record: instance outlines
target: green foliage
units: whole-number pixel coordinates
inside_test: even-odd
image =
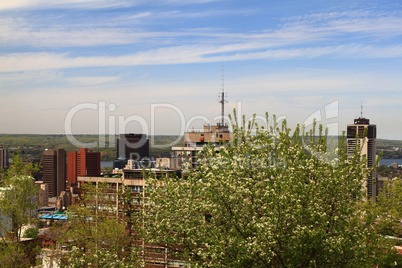
[[[184,141],[183,137],[176,136],[162,135],[156,135],[158,136],[154,136],[150,137],[150,156],[159,157],[169,157],[171,152],[171,147],[174,146],[184,146]],[[151,145],[156,145],[159,147],[154,147]],[[178,142],[174,141],[178,140]]]
[[[391,167],[393,166],[380,165],[376,170],[377,175],[379,175],[385,177],[393,178],[398,177],[400,178],[402,174],[402,169],[398,167],[399,168]]]
[[[113,170],[113,167],[102,167],[101,169],[101,173],[106,174],[111,174]]]
[[[391,140],[377,139],[376,144],[377,142],[377,150],[383,152],[383,154],[382,158],[385,159],[401,159],[402,157],[402,141]]]
[[[22,155],[30,155],[31,157],[41,159],[43,152],[46,148],[50,149],[55,148],[65,149],[68,153],[79,149],[68,141],[67,137],[64,135],[46,135],[24,134],[0,134],[0,144],[12,152],[20,150]],[[402,158],[402,145],[402,141],[392,140],[377,139],[376,145],[378,150],[383,152],[383,159],[398,159]],[[101,161],[113,161],[116,157],[116,145],[110,142],[109,137],[105,138],[105,147],[103,148],[99,147],[90,149],[93,151],[101,152]],[[178,136],[158,135],[150,138],[150,144],[161,145],[167,145],[172,143],[177,140]],[[156,156],[167,157],[170,153],[170,146],[159,148],[157,148],[150,146],[150,156]],[[74,137],[79,141],[84,143],[97,142],[99,141],[99,135],[75,135]],[[175,146],[182,146],[185,144],[182,137]],[[398,152],[393,148],[401,148]]]
[[[40,167],[38,164],[30,163],[23,163],[20,150],[17,153],[13,155],[12,159],[12,163],[6,171],[3,171],[4,178],[3,179],[4,185],[12,184],[11,180],[16,177],[21,176],[32,176],[38,172],[40,171]]]
[[[28,155],[34,158],[42,159],[43,154],[44,149],[65,149],[68,153],[79,149],[69,141],[65,135],[55,135],[13,134],[0,134],[0,143],[3,147],[8,149],[12,152],[16,152],[20,150],[22,155]],[[91,148],[92,151],[101,153],[101,161],[112,161],[116,159],[116,142],[117,136],[110,138],[106,136],[105,143],[105,147],[99,147]],[[168,145],[175,141],[179,137],[175,136],[158,135],[156,136],[150,137],[150,144],[160,145]],[[150,145],[150,156],[169,156],[170,152],[170,146],[161,147],[155,148]],[[99,142],[99,135],[75,135],[74,137],[80,142],[85,143]],[[182,137],[175,146],[182,146],[184,143]]]
[[[35,256],[39,248],[34,244],[27,246],[21,243],[21,227],[33,221],[32,218],[38,205],[37,200],[38,192],[38,188],[31,175],[38,170],[38,166],[31,164],[23,165],[20,155],[16,154],[13,158],[13,163],[4,175],[3,178],[0,196],[0,236],[7,239],[0,239],[0,267],[30,267],[30,255]]]
[[[122,268],[137,268],[143,265],[137,261],[137,256],[134,254],[128,255],[130,256],[120,258],[117,254],[105,249],[99,249],[94,252],[94,254],[83,254],[81,249],[74,246],[69,253],[69,258],[67,261],[68,267],[72,268],[93,267],[99,267]]]
[[[387,182],[377,198],[377,202],[367,202],[365,205],[365,209],[370,212],[370,216],[367,220],[375,224],[377,230],[381,235],[386,236],[391,236],[399,238],[402,238],[402,179],[397,178]],[[398,245],[402,245],[400,241]]]
[[[34,228],[28,228],[25,232],[23,236],[23,238],[31,238],[35,239],[37,238],[39,233],[39,229],[36,227],[32,227]]]
[[[38,206],[37,200],[38,192],[38,186],[34,184],[34,180],[31,176],[32,173],[38,170],[37,166],[31,163],[32,164],[23,165],[20,155],[18,154],[13,157],[13,163],[4,175],[2,183],[3,188],[2,191],[2,195],[0,198],[0,212],[3,219],[0,223],[0,232],[3,236],[7,232],[9,227],[11,227],[11,232],[18,243],[21,236],[20,232],[22,226],[30,222],[35,212],[35,210]]]
[[[189,175],[181,178],[157,178],[150,175],[147,180],[149,186],[146,190],[147,199],[144,205],[144,238],[146,242],[168,248],[172,258],[179,258],[195,266],[216,267],[368,267],[390,260],[385,258],[390,251],[390,246],[372,230],[372,225],[365,225],[362,219],[365,211],[357,209],[357,203],[366,196],[361,183],[367,179],[369,172],[358,150],[348,159],[344,137],[340,137],[338,146],[330,145],[321,126],[317,134],[314,126],[309,132],[297,127],[293,133],[284,123],[280,128],[274,121],[269,129],[260,128],[252,121],[234,125],[235,138],[231,144],[217,149],[211,145],[204,147],[198,169],[187,171]]]
[[[69,211],[72,214],[69,218],[68,224],[64,226],[64,234],[60,238],[60,242],[69,241],[68,246],[70,249],[68,253],[63,255],[61,264],[70,267],[111,267],[139,267],[138,248],[131,244],[131,240],[125,219],[117,216],[115,207],[116,197],[116,193],[111,191],[106,184],[93,185],[89,184],[84,184],[84,194],[79,204],[72,207]]]
[[[17,243],[13,243],[9,241],[4,241],[0,243],[0,267],[15,268],[22,268],[31,267],[31,263],[28,254],[29,249],[25,248],[24,245]],[[34,254],[39,252],[39,248],[35,248],[31,253]]]
[[[372,229],[371,231],[377,235],[376,239],[376,243],[388,247],[390,254],[386,254],[378,257],[377,262],[379,264],[383,264],[384,267],[396,267],[395,263],[400,264],[402,263],[402,254],[397,254],[397,250],[393,246],[402,246],[402,197],[402,181],[399,177],[386,183],[384,187],[380,192],[377,198],[377,202],[375,202],[371,199],[366,200],[360,204],[360,209],[365,212],[362,218],[366,226],[370,226]]]

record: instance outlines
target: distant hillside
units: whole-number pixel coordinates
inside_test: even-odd
[[[64,149],[69,152],[79,149],[71,143],[69,141],[65,135],[46,135],[24,134],[0,134],[0,146],[9,149],[11,153],[14,153],[21,149],[22,154],[35,158],[42,158],[42,154],[45,149]],[[171,146],[183,146],[184,142],[182,136],[176,144],[171,144],[179,138],[178,136],[164,135],[158,135],[150,138],[150,155],[156,157],[168,157],[171,150]],[[383,159],[402,159],[402,141],[398,140],[393,140],[377,139],[377,152],[383,151]],[[104,148],[97,147],[90,149],[93,151],[97,151],[101,152],[101,157],[102,161],[111,161],[115,159],[116,155],[116,146],[109,143],[109,137],[106,137]],[[75,135],[74,137],[79,141],[84,143],[99,142],[99,138],[98,135]],[[118,138],[115,135],[113,142]]]
[[[377,139],[376,146],[377,144],[377,150],[378,154],[381,150],[383,153],[382,159],[402,159],[402,141],[398,140],[393,140]]]
[[[46,135],[24,134],[0,134],[0,147],[9,149],[10,153],[15,153],[20,150],[23,155],[33,158],[42,158],[42,154],[45,149],[64,149],[69,152],[79,149],[70,142],[65,135]],[[150,138],[150,155],[156,157],[162,156],[164,157],[168,156],[171,150],[171,146],[181,146],[185,144],[182,137],[175,145],[165,146],[171,144],[179,138],[178,136],[172,136],[158,135]],[[91,148],[92,151],[101,152],[101,161],[113,161],[116,157],[116,147],[115,142],[118,136],[115,136],[109,144],[109,137],[106,137],[105,143],[105,147],[97,147]],[[74,137],[80,142],[86,143],[95,142],[99,142],[99,135],[75,135]],[[156,145],[158,146],[152,146],[152,144]]]

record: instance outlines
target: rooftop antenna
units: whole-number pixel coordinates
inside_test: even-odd
[[[361,118],[363,118],[363,104],[361,104]]]
[[[221,104],[221,126],[224,126],[224,104],[227,103],[227,100],[225,100],[224,85],[224,66],[222,66],[222,91],[220,95],[221,95],[221,100],[219,101]]]

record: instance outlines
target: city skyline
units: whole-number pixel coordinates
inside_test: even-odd
[[[249,116],[254,113],[263,116],[266,112],[287,118],[290,127],[304,123],[320,109],[323,124],[337,123],[339,132],[346,131],[346,125],[361,115],[363,105],[363,116],[369,118],[371,123],[377,125],[378,138],[402,140],[402,89],[401,65],[402,53],[402,5],[397,1],[316,1],[247,1],[198,0],[104,1],[85,0],[33,1],[19,0],[0,4],[0,95],[0,133],[58,134],[66,132],[66,118],[70,111],[81,104],[105,105],[105,130],[107,134],[111,117],[118,124],[118,116],[143,118],[151,128],[151,116],[154,111],[154,127],[153,131],[141,129],[140,124],[134,120],[128,124],[125,132],[146,132],[150,134],[179,134],[182,119],[177,111],[181,112],[186,122],[198,117],[207,117],[213,124],[219,121],[220,109],[218,95],[222,89],[222,80],[227,94],[226,114],[231,113],[234,107]],[[79,110],[72,119],[71,131],[75,134],[94,134],[99,132],[99,110]],[[189,126],[201,127],[203,120],[195,120]],[[326,107],[331,107],[329,118]]]

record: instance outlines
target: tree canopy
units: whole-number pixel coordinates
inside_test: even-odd
[[[357,208],[366,195],[362,185],[371,171],[365,167],[365,157],[356,149],[353,157],[348,158],[344,136],[340,138],[337,145],[330,142],[321,127],[315,133],[315,124],[309,132],[299,126],[292,132],[284,121],[281,126],[276,125],[275,118],[269,128],[260,127],[253,121],[234,125],[234,140],[218,149],[211,145],[205,146],[201,154],[197,170],[190,170],[180,178],[157,178],[150,175],[147,180],[148,186],[145,193],[147,197],[144,207],[144,238],[147,242],[167,248],[170,256],[198,266],[213,267],[369,267],[375,264],[394,263],[396,256],[390,243],[373,230],[373,225],[364,221],[364,215],[371,212]]]
[[[13,163],[3,175],[1,183],[0,200],[0,238],[4,238],[0,240],[0,267],[26,267],[30,265],[29,259],[27,257],[26,247],[20,243],[22,235],[21,231],[23,226],[33,221],[34,216],[38,207],[38,187],[34,182],[33,173],[38,171],[38,166],[34,164],[23,164],[20,154],[16,154],[13,158]],[[31,254],[35,254],[36,247]]]
[[[28,223],[32,218],[38,206],[38,186],[34,184],[34,179],[32,176],[33,173],[38,171],[39,167],[34,164],[23,164],[20,154],[16,154],[13,158],[13,163],[6,172],[4,172],[1,184],[2,188],[0,199],[0,212],[4,220],[0,222],[0,227],[4,236],[4,232],[11,231],[15,239],[19,240],[22,235],[20,231],[22,226]],[[11,226],[11,230],[7,230],[9,226]]]
[[[86,184],[83,187],[83,193],[78,204],[76,204],[69,208],[69,219],[67,224],[61,227],[61,231],[60,242],[68,246],[68,252],[62,255],[61,266],[76,267],[140,267],[139,248],[134,242],[135,237],[130,233],[130,220],[125,217],[128,208],[123,207],[119,217],[115,204],[117,199],[130,198],[131,190],[129,193],[124,187],[120,187],[126,192],[121,191],[117,192],[110,190],[106,184],[101,183],[96,185]]]

